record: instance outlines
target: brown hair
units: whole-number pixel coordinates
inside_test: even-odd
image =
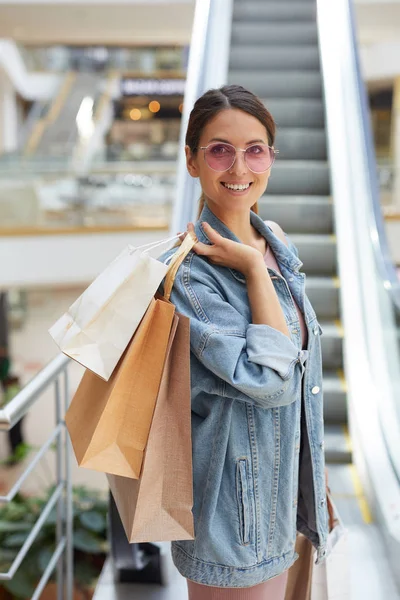
[[[204,93],[195,103],[190,115],[186,135],[186,144],[190,149],[192,154],[196,154],[198,147],[202,131],[209,121],[217,115],[221,110],[232,108],[241,110],[258,119],[265,128],[267,133],[269,146],[274,144],[276,127],[275,123],[271,115],[259,98],[251,92],[239,85],[226,85],[218,89],[211,89]],[[202,193],[199,202],[199,210],[198,215],[200,215],[205,203],[204,193]],[[254,212],[258,213],[258,205],[257,203],[251,207]]]

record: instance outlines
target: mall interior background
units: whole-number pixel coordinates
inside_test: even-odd
[[[180,128],[194,8],[194,0],[169,1],[125,2],[0,2],[0,289],[8,293],[12,371],[24,385],[59,352],[47,331],[100,270],[127,244],[159,239],[168,234],[175,191]],[[382,207],[394,262],[400,267],[400,2],[355,0],[357,28],[362,70],[368,91],[379,178]],[[24,440],[32,447],[27,457],[11,465],[6,463],[10,453],[6,433],[0,433],[0,490],[4,493],[18,476],[34,452],[54,428],[54,410],[49,391],[35,405],[23,422]],[[28,492],[37,493],[54,481],[54,462],[51,456],[43,462],[40,475],[27,481]],[[89,485],[106,493],[108,484],[102,474],[73,467],[73,483]],[[71,366],[72,386],[77,386],[83,370],[75,364]]]

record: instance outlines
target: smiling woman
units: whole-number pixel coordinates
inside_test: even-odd
[[[296,559],[296,530],[304,533],[318,550],[318,561],[324,556],[327,536],[327,518],[324,470],[322,384],[320,330],[305,291],[305,281],[297,251],[276,224],[263,221],[257,214],[257,202],[266,190],[276,152],[274,148],[275,122],[259,98],[241,86],[231,85],[206,92],[195,104],[189,119],[185,148],[187,169],[192,177],[199,178],[202,189],[199,218],[195,224],[188,224],[188,230],[198,240],[177,273],[171,297],[178,311],[190,318],[193,473],[195,541],[174,541],[172,548],[174,562],[181,574],[188,579],[189,600],[284,600],[287,572]],[[167,262],[170,251],[159,259]]]
[[[198,99],[190,120],[186,136],[186,153],[188,170],[191,175],[199,178],[203,192],[199,209],[199,214],[204,206],[205,197],[217,211],[221,201],[229,202],[230,211],[235,208],[231,203],[234,197],[246,198],[246,207],[258,213],[257,200],[265,191],[276,152],[273,146],[275,135],[275,123],[271,115],[261,102],[240,86],[229,86],[231,91],[229,101],[224,94],[217,95],[215,90],[211,90]],[[214,113],[214,117],[210,120],[210,113]],[[218,188],[217,198],[213,196]]]

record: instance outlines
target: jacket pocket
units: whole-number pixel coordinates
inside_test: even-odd
[[[242,545],[248,545],[250,542],[250,520],[251,522],[250,499],[248,477],[248,464],[247,459],[240,459],[237,461],[236,476],[236,482],[239,518],[240,530],[240,538]]]

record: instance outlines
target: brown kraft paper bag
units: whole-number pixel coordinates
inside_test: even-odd
[[[139,481],[110,474],[106,474],[115,501],[129,542],[143,542],[194,539],[194,528],[192,511],[193,503],[191,421],[190,358],[190,328],[189,319],[179,314],[175,318],[176,331],[174,337],[172,331],[170,351],[167,357],[144,459],[142,473]]]
[[[299,556],[296,562],[290,568],[288,574],[288,580],[286,589],[285,600],[311,600],[311,589],[313,570],[313,563],[314,549],[311,542],[303,535],[298,533],[296,540],[296,545],[295,549]]]
[[[152,299],[148,309],[132,339],[109,380],[105,381],[90,371],[86,371],[66,414],[66,423],[79,466],[107,473],[138,479],[140,475],[144,452],[148,437],[165,361],[170,334],[176,308],[170,303],[162,299]]]

